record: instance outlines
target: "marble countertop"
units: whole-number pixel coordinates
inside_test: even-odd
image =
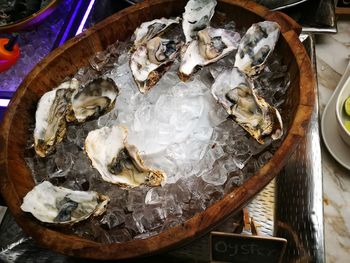
[[[329,153],[323,143],[321,144],[322,154],[324,201],[325,241],[326,257],[326,263],[345,263],[350,262],[349,255],[350,257],[350,172],[337,163]],[[328,34],[316,36],[316,50],[318,81],[319,93],[320,113],[322,113],[326,105],[337,85],[349,62],[350,56],[350,17],[343,17],[338,19],[338,33],[333,35]]]

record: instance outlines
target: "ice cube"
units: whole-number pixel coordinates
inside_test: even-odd
[[[212,170],[210,172],[206,173],[202,176],[202,179],[206,182],[210,184],[217,185],[222,185],[226,182],[227,178],[227,172],[220,169],[218,166],[214,166]]]
[[[209,206],[213,204],[222,198],[224,194],[224,192],[221,186],[217,186],[210,184],[208,184],[204,187],[203,192],[203,197],[206,201],[207,202],[207,206]]]
[[[115,209],[117,210],[108,210],[101,220],[101,223],[107,226],[109,230],[110,229],[115,228],[115,227],[120,225],[124,223],[125,221],[125,215],[124,211],[120,209]]]
[[[125,228],[127,229],[135,235],[139,233],[140,233],[138,225],[133,216],[133,214],[126,214],[125,217]],[[143,227],[141,227],[141,230],[143,230]],[[145,231],[140,231],[143,232]]]
[[[176,200],[175,199],[173,195],[167,195],[167,196],[164,203],[163,204],[163,209],[165,216],[165,217],[176,216],[181,216],[182,212],[181,206],[180,205],[178,201]]]
[[[165,215],[163,209],[158,206],[151,206],[149,205],[144,207],[143,216],[141,220],[142,221],[142,225],[148,230],[152,230],[159,229],[162,225],[165,218]]]
[[[73,159],[70,153],[63,152],[59,151],[57,151],[54,157],[54,161],[57,168],[57,171],[50,175],[51,178],[56,177],[63,177],[67,175],[70,171],[73,165]]]
[[[144,130],[145,127],[147,127],[147,124],[152,121],[152,117],[151,119],[153,107],[150,106],[152,105],[144,104],[143,104],[136,110],[134,118],[133,128],[136,132]]]
[[[141,233],[145,232],[145,227],[143,225],[142,220],[144,216],[144,206],[140,207],[137,210],[133,211],[132,216],[133,222],[129,223],[131,226],[136,226],[137,232],[135,233]],[[142,204],[144,203],[139,203]]]
[[[138,209],[144,205],[145,196],[143,192],[142,191],[138,191],[138,189],[132,189],[128,191],[127,200],[127,207],[126,207],[128,211],[133,211]]]
[[[163,188],[158,187],[156,188],[151,188],[147,193],[145,197],[145,204],[149,205],[160,204],[163,202],[164,202],[164,198],[165,192]]]
[[[243,174],[241,170],[237,170],[239,171],[232,172],[230,173],[229,178],[225,184],[224,188],[224,192],[226,193],[230,192],[235,188],[243,184],[244,178]]]

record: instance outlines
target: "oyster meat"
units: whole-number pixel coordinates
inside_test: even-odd
[[[275,140],[281,138],[283,131],[283,126],[281,117],[279,111],[270,105],[262,98],[256,94],[253,88],[253,84],[244,73],[235,68],[228,70],[224,70],[216,79],[212,86],[212,93],[214,97],[226,110],[241,127],[242,127],[261,144],[264,144],[268,138]]]
[[[135,30],[134,35],[135,40],[134,41],[134,47],[137,47],[146,43],[151,39],[157,36],[172,25],[177,24],[179,23],[180,19],[178,17],[174,19],[167,19],[165,18],[157,19],[143,23]]]
[[[88,135],[85,141],[85,150],[92,163],[93,167],[98,170],[104,180],[111,183],[124,187],[136,187],[144,184],[150,186],[158,186],[165,180],[166,176],[164,172],[146,167],[143,162],[136,147],[127,143],[127,128],[120,126],[112,126],[111,128],[107,127],[91,131]]]
[[[55,89],[44,94],[39,101],[37,108],[35,117],[36,119],[34,134],[34,144],[36,153],[40,156],[43,157],[53,150],[54,146],[63,139],[66,129],[66,122],[65,117],[72,93],[79,87],[79,82],[75,79],[64,82]]]
[[[182,80],[188,79],[198,66],[204,66],[217,61],[227,55],[234,50],[237,49],[240,38],[239,33],[228,30],[222,29],[217,29],[209,27],[202,30],[197,33],[198,37],[198,40],[193,40],[182,48],[181,53],[181,63],[179,69],[179,75]]]
[[[278,40],[280,32],[280,28],[278,24],[274,22],[269,21],[265,21],[254,24],[249,28],[244,36],[243,36],[238,48],[235,59],[235,63],[234,66],[238,68],[245,73],[250,76],[252,76],[259,73],[263,68],[269,55],[272,53]]]
[[[197,32],[201,30],[206,28],[209,24],[211,19],[214,14],[215,8],[217,1],[215,0],[189,0],[185,7],[185,11],[183,14],[183,18],[182,25],[184,34],[186,39],[186,43],[190,42],[197,37]]]
[[[45,181],[35,186],[24,198],[20,209],[26,212],[30,212],[33,216],[42,222],[58,224],[73,224],[89,218],[91,216],[95,216],[100,215],[105,212],[109,199],[108,197],[93,191],[86,192],[84,191],[74,191],[66,188],[53,186],[49,181]]]
[[[139,47],[136,50],[131,56],[130,61],[130,66],[134,79],[138,86],[140,91],[143,93],[147,91],[157,83],[162,76],[169,68],[174,61],[181,46],[181,42],[177,42],[173,40],[163,39],[159,37],[155,37],[147,42],[147,44]]]
[[[119,93],[119,90],[115,83],[112,79],[108,78],[99,78],[90,82],[83,87],[73,93],[71,100],[71,108],[70,112],[66,116],[67,121],[73,121],[84,122],[86,119],[100,116],[110,111],[114,107],[116,99]]]

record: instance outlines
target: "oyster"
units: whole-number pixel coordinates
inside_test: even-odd
[[[237,49],[240,38],[239,33],[223,29],[217,29],[209,27],[205,29],[198,32],[198,40],[193,40],[181,49],[181,63],[179,69],[179,75],[182,80],[186,80],[195,70],[199,66],[204,66],[217,61],[227,55],[234,50]]]
[[[91,161],[94,168],[98,170],[104,180],[124,187],[135,187],[143,184],[151,186],[158,186],[162,183],[166,176],[164,172],[146,167],[143,162],[136,147],[127,143],[127,128],[120,126],[113,126],[112,128],[106,127],[89,132],[89,133],[85,141],[85,150]]]
[[[134,42],[134,47],[137,47],[148,42],[148,41],[156,36],[157,36],[172,25],[177,24],[178,24],[180,20],[178,17],[174,19],[167,19],[165,18],[157,19],[150,21],[142,23],[135,31],[134,34],[135,39]]]
[[[79,87],[79,82],[75,79],[64,82],[55,89],[44,94],[39,101],[36,113],[36,121],[34,133],[34,144],[36,153],[42,157],[46,156],[53,148],[58,143],[63,139],[66,129],[66,122],[65,117],[72,93]]]
[[[53,186],[50,182],[45,181],[37,185],[24,197],[21,209],[26,212],[30,212],[33,216],[42,222],[60,224],[73,224],[89,218],[91,216],[95,216],[100,215],[105,212],[109,199],[108,197],[93,191],[86,192],[84,191],[74,191],[66,188]]]
[[[70,112],[66,116],[67,121],[72,121],[76,120],[79,122],[83,122],[88,118],[100,116],[109,111],[113,108],[117,97],[119,93],[119,90],[115,83],[112,79],[108,78],[99,78],[90,82],[86,85],[80,89],[75,91],[71,99],[71,108]]]
[[[224,70],[216,79],[212,86],[212,93],[214,97],[226,110],[241,127],[242,127],[261,144],[264,144],[267,138],[271,137],[272,140],[276,140],[282,137],[283,131],[282,119],[278,110],[271,106],[262,98],[255,94],[253,87],[253,83],[249,81],[245,74],[241,72],[236,68],[229,70]]]
[[[197,32],[201,30],[206,28],[209,24],[211,19],[214,14],[215,8],[217,1],[215,0],[189,0],[185,7],[185,11],[183,14],[183,20],[182,25],[184,34],[186,39],[186,44],[196,38]]]
[[[140,46],[131,56],[130,61],[130,67],[135,80],[139,88],[139,90],[143,93],[147,91],[157,83],[161,77],[169,68],[175,59],[178,52],[182,43],[173,41],[174,40],[163,39],[159,37],[155,37],[147,42],[147,45]]]
[[[265,21],[254,24],[248,29],[246,33],[242,38],[237,51],[234,66],[238,68],[245,73],[250,76],[252,76],[259,73],[263,68],[267,59],[274,49],[279,37],[280,29],[279,25],[276,22]]]

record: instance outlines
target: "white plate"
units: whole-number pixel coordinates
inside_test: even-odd
[[[339,163],[346,168],[350,170],[350,148],[341,138],[337,127],[338,123],[337,123],[335,110],[337,98],[343,86],[350,75],[350,62],[337,87],[332,96],[328,102],[322,116],[321,123],[321,131],[324,142],[328,150],[335,160]]]

